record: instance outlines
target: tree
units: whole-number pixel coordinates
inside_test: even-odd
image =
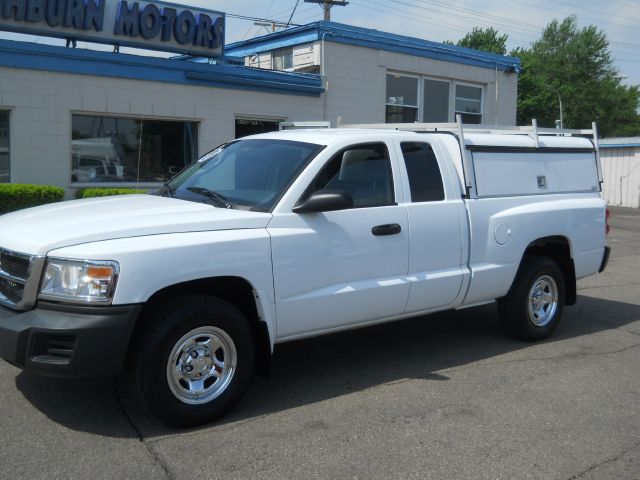
[[[555,19],[546,27],[540,39],[528,49],[518,48],[510,54],[521,59],[522,70],[518,82],[518,124],[529,124],[532,118],[536,118],[540,126],[553,127],[556,119],[560,118],[559,104],[561,99],[563,106],[563,127],[568,128],[582,128],[590,126],[592,121],[597,121],[601,136],[636,135],[640,132],[640,117],[637,112],[640,100],[639,86],[625,86],[612,60],[606,35],[592,25],[578,30],[576,18],[572,16],[565,19],[560,23]]]
[[[459,46],[503,55],[506,54],[506,42],[509,36],[505,35],[499,35],[498,31],[491,27],[485,29],[478,27],[474,27],[472,31],[468,33],[455,44]],[[454,45],[452,41],[446,41],[445,43]]]

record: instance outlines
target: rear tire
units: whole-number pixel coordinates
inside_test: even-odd
[[[547,257],[533,255],[529,255],[524,257],[514,282],[508,294],[498,301],[499,318],[502,326],[508,334],[518,339],[528,341],[537,341],[547,338],[557,328],[562,316],[565,298],[565,283],[563,273],[555,261]]]
[[[157,418],[167,424],[177,427],[191,427],[211,422],[221,417],[237,404],[249,384],[253,373],[254,351],[253,339],[247,319],[231,304],[209,295],[190,294],[172,298],[160,304],[147,313],[147,324],[140,336],[132,361],[132,376],[134,392]]]

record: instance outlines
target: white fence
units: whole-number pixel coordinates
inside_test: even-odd
[[[627,138],[619,138],[601,139],[600,144],[600,152],[604,183],[603,194],[608,205],[636,208],[640,208],[640,137],[629,137]]]

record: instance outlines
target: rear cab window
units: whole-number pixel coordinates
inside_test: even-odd
[[[430,144],[423,142],[401,142],[401,149],[408,176],[411,198],[412,203],[441,201],[445,199],[442,177],[435,154]]]

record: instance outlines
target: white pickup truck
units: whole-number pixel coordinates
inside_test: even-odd
[[[156,195],[134,195],[70,201],[0,216],[0,357],[26,370],[45,375],[90,378],[124,375],[130,388],[161,421],[178,426],[196,425],[217,419],[239,401],[254,372],[267,373],[275,343],[450,309],[463,308],[498,301],[501,322],[508,333],[524,340],[540,340],[554,332],[565,306],[576,302],[576,279],[604,270],[608,257],[605,204],[601,198],[597,143],[574,132],[474,129],[452,124],[451,128],[414,125],[404,127],[422,132],[375,128],[285,131],[248,137],[220,146],[182,171]]]

